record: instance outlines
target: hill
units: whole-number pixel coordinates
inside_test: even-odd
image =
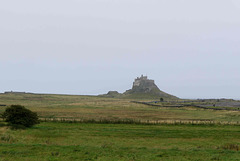
[[[155,83],[154,80],[151,80],[146,77],[148,76],[143,76],[136,78],[134,82],[133,83],[132,89],[128,90],[124,93],[125,97],[132,98],[153,98],[160,99],[158,98],[171,99],[178,99],[177,97],[169,94],[160,90]]]
[[[148,79],[147,76],[143,76],[143,75],[140,77],[138,77],[134,80],[132,88],[121,94],[116,91],[110,91],[106,94],[100,96],[115,98],[121,98],[138,99],[158,99],[162,98],[166,100],[178,99],[177,97],[169,94],[159,89],[158,87],[153,80]]]

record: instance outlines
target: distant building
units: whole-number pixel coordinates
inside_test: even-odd
[[[144,82],[142,81],[147,82],[151,84],[154,84],[154,80],[151,80],[146,77],[148,76],[145,76],[141,75],[141,77],[137,77],[133,83],[133,87],[140,86],[141,82]]]

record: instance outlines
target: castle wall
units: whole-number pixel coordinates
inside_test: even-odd
[[[133,82],[133,86],[140,86],[141,81],[140,80],[136,80]]]
[[[141,85],[141,83],[152,85],[150,84],[154,84],[154,80],[147,79],[147,76],[141,76],[139,79],[139,77],[136,79],[135,80],[133,83],[133,87],[136,87]]]

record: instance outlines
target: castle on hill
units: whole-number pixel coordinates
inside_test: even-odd
[[[132,87],[132,89],[126,90],[127,91],[122,94],[115,91],[110,91],[106,94],[101,96],[112,97],[116,97],[121,98],[119,97],[128,98],[155,98],[153,99],[160,98],[174,99],[178,99],[178,98],[174,96],[164,92],[159,89],[153,80],[147,78],[149,77],[141,75],[141,77],[137,77],[134,81]]]

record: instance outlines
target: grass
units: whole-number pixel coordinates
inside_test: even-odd
[[[239,126],[223,126],[213,125],[209,126],[197,125],[162,125],[106,124],[95,124],[63,123],[45,122],[26,130],[11,130],[2,125],[0,129],[0,160],[26,160],[200,160],[237,160],[240,156],[239,148],[240,142],[240,130]]]
[[[23,105],[33,111],[37,112],[41,118],[64,118],[68,119],[103,120],[122,120],[126,119],[139,120],[150,120],[154,121],[161,120],[200,120],[223,121],[240,122],[240,111],[221,111],[207,110],[199,109],[191,107],[175,108],[167,107],[153,107],[145,105],[133,103],[130,102],[131,100],[126,99],[108,98],[92,96],[81,96],[59,95],[30,94],[0,94],[0,104],[4,104],[8,105],[17,104]],[[6,108],[1,106],[0,108],[0,112],[3,112]],[[141,100],[144,101],[154,101],[152,100]]]
[[[142,120],[157,121],[161,120],[172,121],[200,120],[234,122],[240,122],[240,111],[225,111],[205,110],[192,107],[173,108],[167,107],[152,107],[141,104],[131,103],[129,99],[108,98],[92,96],[47,95],[33,94],[0,94],[0,104],[10,105],[15,104],[20,104],[39,114],[40,118],[66,119],[101,120],[107,120],[108,122],[103,124],[95,123],[78,123],[56,122],[43,122],[29,129],[23,130],[10,130],[4,122],[0,122],[0,161],[31,160],[89,160],[110,161],[115,160],[130,161],[167,160],[165,161],[186,160],[202,161],[211,160],[239,160],[240,156],[239,148],[240,144],[240,127],[236,125],[223,125],[211,124],[187,125],[181,124],[171,125],[163,124],[159,125],[129,124],[110,124],[115,120]],[[0,106],[0,112],[4,111],[6,107]],[[149,99],[140,101],[155,101]]]

